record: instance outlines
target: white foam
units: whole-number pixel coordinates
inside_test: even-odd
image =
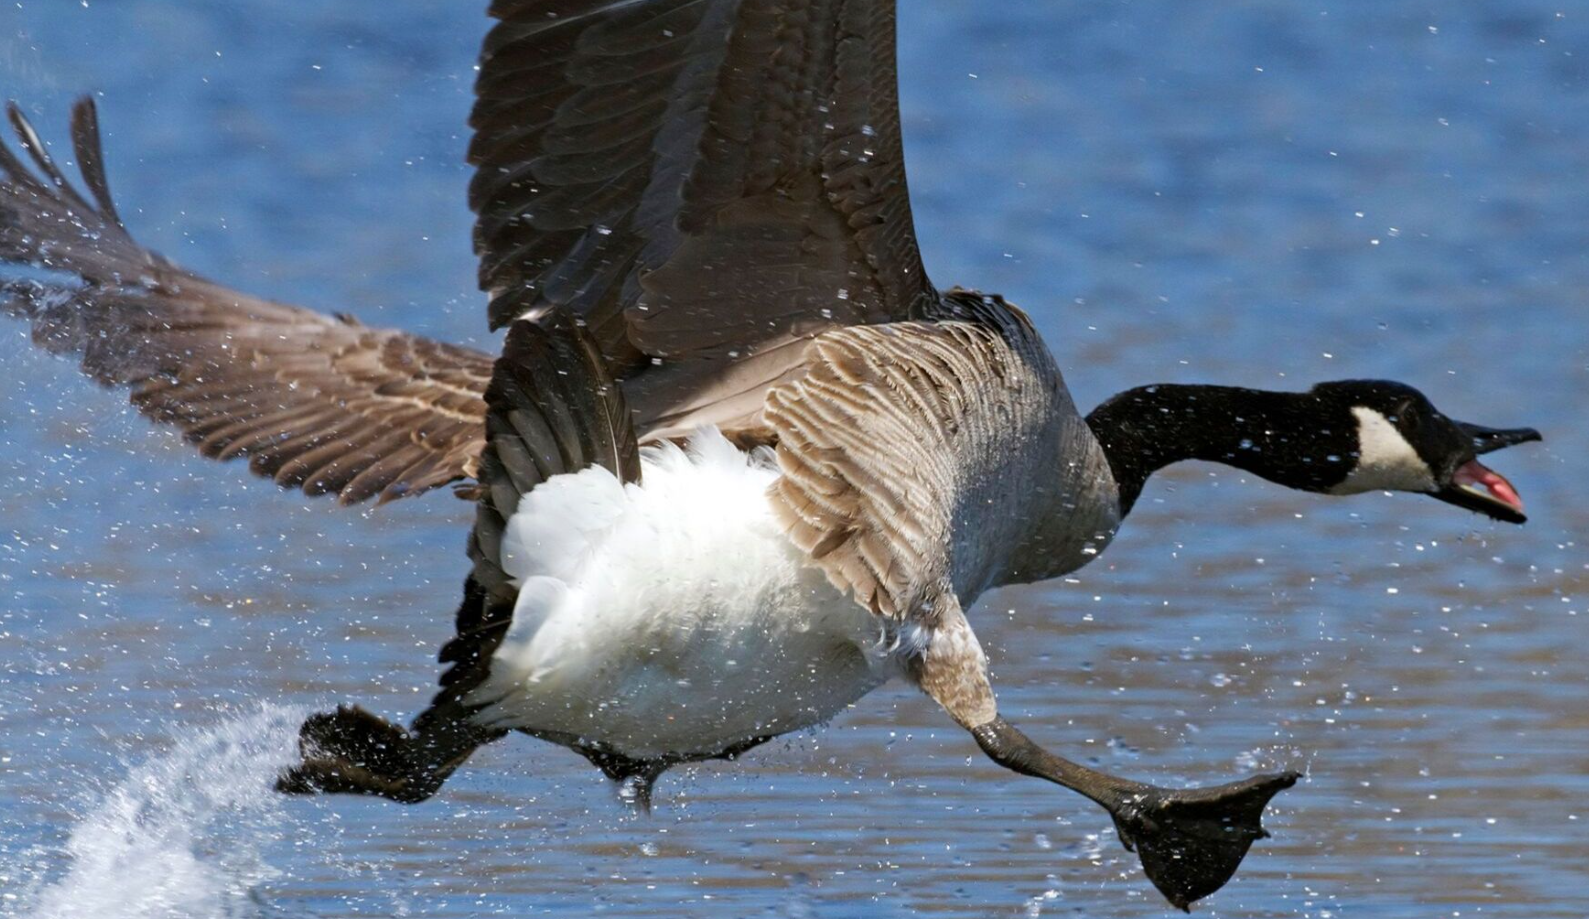
[[[192,919],[250,915],[260,911],[253,892],[277,873],[264,861],[258,842],[284,819],[279,796],[271,787],[276,775],[296,758],[296,733],[304,712],[273,707],[179,738],[173,749],[132,769],[126,779],[89,810],[73,829],[61,852],[43,854],[70,858],[66,874],[22,894],[22,916],[31,919],[79,919],[96,915],[121,919]]]

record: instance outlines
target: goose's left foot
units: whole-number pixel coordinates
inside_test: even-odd
[[[358,707],[343,705],[333,711],[312,715],[301,725],[299,740],[301,762],[278,777],[276,791],[295,794],[348,793],[375,795],[402,803],[417,803],[431,797],[480,744],[494,740],[500,733],[479,730],[457,715],[452,706],[434,706],[416,719],[413,729],[406,729]]]
[[[371,794],[406,803],[414,803],[428,797],[430,791],[414,780],[420,771],[414,768],[412,752],[413,740],[408,731],[358,707],[342,706],[332,712],[319,713],[305,720],[300,730],[299,743],[302,761],[279,778],[276,785],[278,791],[297,794],[332,793],[352,793]]]
[[[1233,875],[1254,841],[1269,836],[1261,824],[1261,814],[1273,796],[1296,783],[1300,773],[1287,771],[1214,787],[1177,790],[1150,787],[1130,795],[1112,812],[1119,837],[1127,849],[1137,853],[1150,880],[1175,907],[1189,912],[1191,903],[1220,889]]]

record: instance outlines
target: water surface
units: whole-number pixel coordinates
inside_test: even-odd
[[[1084,407],[1137,383],[1189,380],[1299,389],[1318,379],[1383,376],[1415,383],[1457,418],[1541,427],[1549,440],[1497,458],[1531,506],[1527,528],[1504,527],[1412,495],[1334,500],[1292,494],[1229,470],[1192,464],[1156,479],[1108,554],[1072,580],[988,596],[975,613],[1007,715],[1062,752],[1159,784],[1220,782],[1265,767],[1305,768],[1235,882],[1198,909],[1225,917],[1583,917],[1589,755],[1584,622],[1589,288],[1589,19],[1568,5],[1257,0],[983,4],[911,0],[901,15],[902,93],[916,220],[934,280],[1000,291],[1033,312]],[[886,687],[818,731],[664,778],[652,819],[627,816],[602,778],[570,752],[517,737],[488,748],[423,807],[347,798],[280,800],[262,791],[302,712],[348,698],[405,717],[428,700],[465,565],[466,506],[442,494],[364,514],[339,511],[199,459],[6,326],[0,335],[0,914],[171,916],[1143,916],[1168,912],[1098,811],[1076,796],[998,770],[914,690]],[[462,155],[481,5],[270,0],[27,1],[0,9],[0,79],[56,139],[75,93],[100,93],[113,184],[133,231],[179,262],[254,292],[492,348],[473,274]]]

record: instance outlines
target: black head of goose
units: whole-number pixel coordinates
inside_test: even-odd
[[[1509,481],[1477,460],[1479,455],[1542,438],[1533,428],[1496,429],[1453,420],[1438,410],[1424,394],[1403,383],[1379,380],[1344,380],[1317,384],[1308,392],[1294,393],[1208,385],[1156,384],[1120,392],[1091,412],[1086,420],[1103,449],[1119,491],[1122,515],[1131,509],[1152,472],[1182,460],[1205,460],[1233,466],[1295,490],[1348,496],[1371,491],[1403,491],[1424,494],[1501,521],[1520,524],[1526,521],[1520,497]]]
[[[1459,425],[1399,383],[1333,382],[1301,394],[1169,385],[1129,390],[1082,419],[1032,322],[1005,301],[930,283],[913,232],[897,103],[893,0],[494,0],[476,82],[469,196],[490,327],[509,329],[499,356],[243,294],[172,264],[133,240],[111,200],[93,102],[74,107],[70,135],[86,193],[74,187],[16,106],[8,112],[26,161],[0,143],[0,261],[69,273],[0,283],[0,310],[31,320],[37,344],[82,355],[82,368],[101,383],[131,386],[135,405],[219,460],[247,455],[251,472],[347,503],[404,498],[461,478],[476,509],[465,587],[437,696],[406,728],[349,705],[305,720],[299,763],[279,778],[283,792],[358,792],[413,803],[433,795],[478,746],[517,731],[573,748],[646,803],[655,778],[674,763],[734,756],[774,736],[821,723],[894,675],[915,682],[1001,766],[1077,791],[1105,808],[1157,887],[1179,908],[1223,886],[1257,838],[1267,801],[1299,778],[1288,770],[1203,789],[1164,789],[1099,772],[1051,753],[999,716],[984,656],[966,613],[984,588],[1070,570],[1094,555],[1155,470],[1184,458],[1223,461],[1292,487],[1335,495],[1388,487],[1422,492],[1507,520],[1523,519],[1515,491],[1474,457],[1539,435]]]

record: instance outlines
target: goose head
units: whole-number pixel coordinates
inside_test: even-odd
[[[1427,397],[1407,384],[1380,380],[1345,380],[1321,383],[1306,392],[1281,392],[1212,385],[1156,384],[1123,391],[1096,408],[1086,419],[1110,466],[1119,494],[1119,512],[1128,514],[1151,473],[1168,465],[1190,459],[1224,463],[1293,489],[1338,496],[1381,490],[1421,493],[1504,522],[1522,523],[1526,520],[1518,493],[1505,478],[1478,460],[1479,455],[1542,438],[1533,428],[1497,429],[1453,420],[1434,407]]]
[[[1356,439],[1341,480],[1327,489],[1331,494],[1346,495],[1378,490],[1416,492],[1502,521],[1519,524],[1526,521],[1521,498],[1507,479],[1478,460],[1478,456],[1543,437],[1533,428],[1498,429],[1454,420],[1438,410],[1424,394],[1404,383],[1376,380],[1347,380],[1318,384],[1311,392],[1332,414],[1344,411],[1352,421],[1350,435]]]

